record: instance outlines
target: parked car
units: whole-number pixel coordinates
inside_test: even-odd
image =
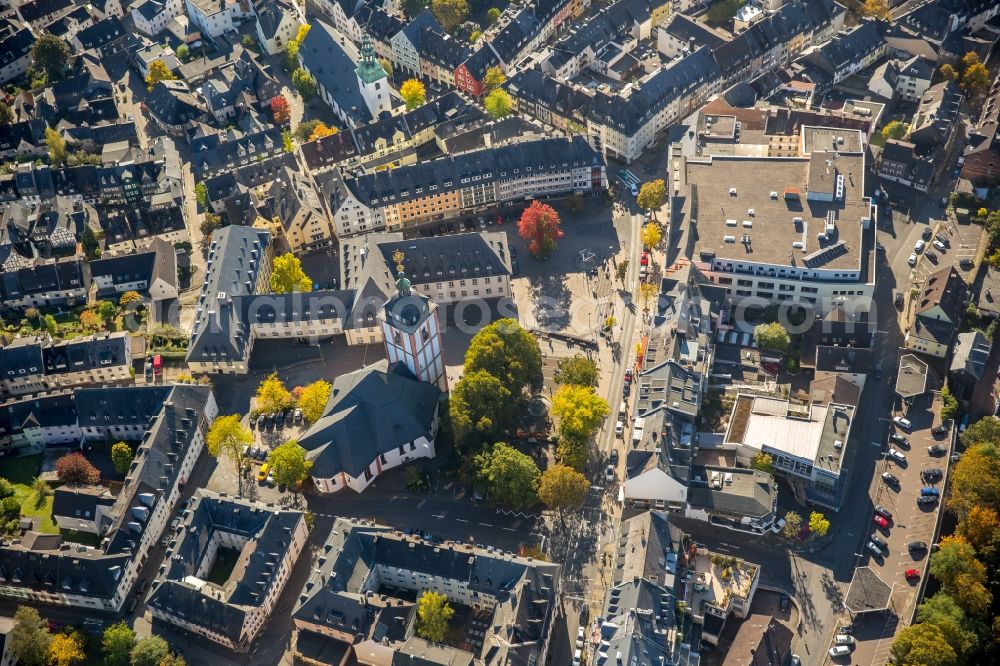
[[[906,418],[899,416],[893,417],[893,423],[897,426],[903,429],[908,431],[912,429],[912,425],[910,421]]]
[[[937,250],[941,252],[946,252],[947,248],[944,243],[939,240],[935,239],[932,244]]]
[[[612,448],[610,454],[609,460],[612,465],[617,466],[619,460],[619,456],[617,448]]]
[[[921,489],[920,495],[924,497],[940,497],[940,492],[936,487],[926,486]]]
[[[935,235],[935,239],[943,244],[944,246],[949,247],[950,245],[950,240],[945,234],[939,233]]]
[[[783,594],[780,599],[779,606],[780,604],[780,610],[784,612],[788,610],[789,606],[789,597]]]
[[[942,478],[943,474],[942,469],[934,467],[936,468],[929,468],[922,470],[921,475],[922,479],[926,482],[933,483]]]
[[[296,408],[293,414],[293,418],[295,422],[300,422],[302,419],[302,411],[300,408]]]
[[[891,433],[889,437],[890,441],[895,443],[900,446],[905,448],[909,448],[909,440],[905,437],[897,433]]]
[[[889,510],[884,507],[880,505],[874,505],[874,511],[878,514],[888,519],[892,519],[892,514]]]
[[[928,453],[933,456],[944,455],[942,454],[946,453],[946,448],[939,444],[935,444],[928,446]]]
[[[576,649],[581,650],[584,648],[585,630],[581,625],[578,629],[576,641]]]
[[[852,649],[848,646],[842,645],[838,645],[833,647],[829,649],[829,654],[832,658],[836,658],[849,655]]]
[[[911,267],[916,265],[917,261],[917,256],[915,253],[911,253],[908,258],[907,262]]]
[[[616,421],[615,432],[616,436],[621,437],[624,431],[624,423],[620,419]]]
[[[974,261],[970,258],[966,257],[959,260],[959,266],[964,269],[971,269],[974,265]]]
[[[630,384],[626,383],[623,386],[623,396],[627,398],[630,394]]]
[[[921,506],[928,505],[936,504],[939,498],[932,496],[926,496],[922,495],[916,498],[917,504]]]
[[[930,262],[937,264],[938,260],[937,254],[930,250],[925,251],[925,256]]]
[[[932,235],[932,230],[930,226],[926,226],[922,231],[921,237],[925,240],[929,240]]]
[[[916,569],[910,568],[912,569],[907,569],[904,573],[905,577],[909,580],[919,579],[921,573]]]
[[[624,379],[626,383],[631,384],[633,379],[633,370],[630,368],[625,371]]]
[[[927,544],[922,541],[912,541],[907,544],[908,551],[927,551]]]
[[[260,468],[257,475],[257,480],[262,483],[267,479],[270,468],[269,463],[264,463]]]
[[[886,541],[880,537],[877,533],[873,533],[870,537],[870,540],[877,545],[882,549],[886,551],[888,550],[888,545]]]
[[[884,472],[881,476],[884,482],[888,485],[896,487],[900,485],[899,479],[894,475],[888,472]]]
[[[834,641],[837,645],[854,645],[855,641],[854,637],[848,634],[836,634]]]
[[[899,450],[894,448],[890,448],[887,455],[897,462],[902,463],[906,461],[906,456]]]
[[[902,292],[895,292],[894,299],[894,303],[897,308],[902,308],[904,301],[904,297]]]
[[[255,414],[250,416],[249,421],[249,425],[251,429],[254,429],[256,425],[258,418],[259,417]]]
[[[879,546],[871,541],[867,541],[866,547],[871,553],[877,557],[883,557],[884,555],[883,551],[879,547]]]
[[[922,252],[926,248],[926,244],[924,240],[918,240],[914,247],[914,252],[918,254]]]
[[[880,527],[886,530],[889,526],[888,520],[881,516],[876,514],[873,518],[873,521]]]
[[[941,424],[934,427],[931,432],[933,436],[937,437],[948,433],[950,430],[949,426],[945,424]]]
[[[606,480],[610,481],[614,481],[615,477],[615,470],[614,466],[609,464],[606,468],[605,472]]]

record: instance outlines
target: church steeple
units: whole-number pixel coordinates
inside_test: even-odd
[[[378,61],[370,36],[366,33],[363,37],[360,55],[360,61],[356,69],[357,76],[362,83],[366,85],[370,85],[386,77],[386,72]]]

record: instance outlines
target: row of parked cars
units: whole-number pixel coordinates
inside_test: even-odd
[[[271,430],[295,423],[301,423],[302,419],[302,410],[297,408],[295,409],[286,409],[279,413],[258,415],[252,414],[249,419],[250,428],[253,429],[259,426],[260,430]]]

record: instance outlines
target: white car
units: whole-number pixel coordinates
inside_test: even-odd
[[[617,420],[615,428],[615,432],[617,437],[622,437],[624,430],[624,424],[621,420]]]
[[[917,255],[913,253],[909,256],[907,261],[910,266],[915,266],[917,262]]]
[[[609,464],[606,468],[606,479],[609,481],[614,481],[615,477],[615,470],[614,466]]]
[[[914,247],[915,253],[919,253],[923,251],[926,245],[925,241],[921,239],[916,242]]]
[[[585,630],[581,625],[578,630],[576,641],[576,649],[581,650],[584,648]]]
[[[851,650],[850,647],[843,645],[838,645],[830,648],[829,653],[831,657],[835,658],[844,656],[849,655]]]
[[[893,417],[893,422],[895,425],[908,431],[912,429],[912,425],[909,420],[905,418],[900,416]]]
[[[854,645],[855,641],[854,637],[848,634],[836,634],[834,641],[836,645]]]
[[[906,462],[906,456],[900,451],[894,448],[889,448],[888,454],[890,457],[898,462]]]
[[[939,240],[935,239],[932,243],[933,246],[941,252],[945,252],[948,248]]]

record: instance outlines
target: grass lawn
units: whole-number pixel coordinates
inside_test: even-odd
[[[60,531],[64,541],[94,547],[100,546],[101,537],[95,534],[73,530],[63,529]]]
[[[36,506],[36,498],[31,484],[40,469],[42,455],[38,454],[4,459],[3,470],[0,475],[15,485],[15,496],[21,504],[22,515],[39,518],[38,529],[43,532],[55,534],[59,532],[59,528],[53,521],[51,517],[53,501],[52,496],[47,497],[41,506]]]

